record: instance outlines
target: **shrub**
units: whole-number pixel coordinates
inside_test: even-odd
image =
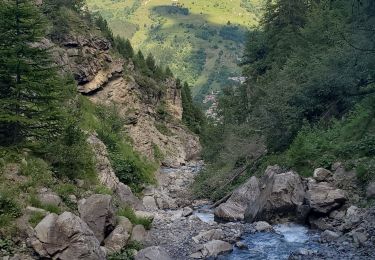
[[[141,250],[143,247],[139,242],[134,241],[130,241],[126,246],[127,247],[123,248],[120,252],[110,255],[109,255],[108,259],[111,260],[133,260],[134,258],[134,253],[137,251]]]
[[[0,227],[7,227],[8,224],[14,219],[20,216],[21,214],[21,209],[19,205],[10,195],[5,193],[5,192],[0,191]]]

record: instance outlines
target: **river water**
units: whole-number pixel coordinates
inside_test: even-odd
[[[317,240],[319,236],[319,234],[310,230],[306,227],[292,223],[287,224],[282,224],[274,226],[275,232],[263,232],[245,235],[244,239],[242,240],[248,247],[248,249],[242,250],[235,248],[231,254],[222,259],[241,260],[245,259],[264,260],[276,260],[287,259],[291,253],[300,250],[305,250],[320,251],[322,246]]]
[[[281,224],[273,226],[275,232],[259,232],[252,234],[245,234],[241,241],[247,245],[248,249],[239,249],[235,246],[233,252],[228,255],[222,256],[218,259],[233,260],[243,260],[247,259],[262,260],[279,260],[288,259],[291,253],[301,250],[318,251],[327,250],[324,245],[318,242],[320,235],[318,232],[310,230],[308,227],[292,223],[285,224]],[[203,221],[208,222],[214,221],[214,216],[212,211],[208,206],[202,207],[193,212],[198,217]]]

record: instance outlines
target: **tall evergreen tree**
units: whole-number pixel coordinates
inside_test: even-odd
[[[21,142],[28,138],[36,139],[49,137],[55,135],[59,128],[59,124],[61,117],[59,106],[61,106],[62,82],[51,62],[47,49],[38,43],[45,34],[45,22],[42,15],[33,0],[6,0],[0,2],[0,120],[0,142],[7,144],[16,144]]]

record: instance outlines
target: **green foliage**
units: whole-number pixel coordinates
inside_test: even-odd
[[[144,183],[154,183],[154,173],[156,169],[156,165],[148,161],[133,150],[132,146],[125,134],[122,131],[124,123],[124,119],[119,115],[115,106],[105,107],[96,106],[82,96],[81,101],[81,108],[83,116],[83,119],[81,123],[84,129],[89,129],[96,132],[98,136],[106,145],[109,153],[110,160],[116,174],[122,182],[128,185],[136,192],[140,192]]]
[[[39,212],[35,212],[30,216],[29,220],[28,220],[32,227],[35,228],[37,225],[45,216],[43,213]]]
[[[152,219],[148,218],[137,217],[135,214],[134,210],[130,207],[126,207],[124,208],[120,208],[117,212],[117,213],[119,216],[123,216],[129,219],[132,224],[137,225],[143,225],[147,230],[151,229],[152,223]]]
[[[108,258],[110,260],[133,260],[135,252],[136,252],[142,249],[144,247],[139,242],[135,241],[131,241],[126,245],[127,246],[120,251],[120,252],[109,255]]]
[[[12,220],[20,216],[21,214],[21,209],[19,205],[11,195],[4,192],[5,191],[0,191],[0,228],[8,227],[7,226]]]
[[[39,10],[31,0],[20,0],[18,1],[1,1],[0,6],[0,90],[0,136],[1,144],[18,144],[30,138],[38,140],[43,139],[51,139],[61,131],[60,125],[63,118],[59,108],[63,95],[64,80],[59,76],[51,61],[48,51],[35,44],[30,43],[40,41],[45,35],[45,21]]]
[[[122,38],[119,36],[118,35],[115,39],[115,46],[118,52],[124,57],[130,59],[134,57],[134,51],[132,46],[129,40],[127,38],[126,40]]]
[[[162,134],[168,136],[172,136],[174,135],[172,131],[167,127],[165,123],[162,122],[158,123],[160,122],[155,122],[155,126],[158,131]]]
[[[15,247],[13,241],[10,239],[4,238],[0,238],[0,255],[5,255],[3,256],[12,255],[14,254],[14,249]]]
[[[114,42],[114,37],[112,31],[109,26],[106,20],[98,13],[94,15],[94,21],[96,26],[98,26],[98,27],[103,34],[103,36],[112,42]],[[128,51],[130,50],[127,50],[123,49],[122,52]],[[122,54],[121,51],[120,53]]]
[[[205,118],[201,109],[197,107],[194,103],[192,99],[190,88],[190,86],[185,82],[181,90],[182,102],[183,112],[182,119],[184,123],[188,126],[190,130],[197,134],[202,134],[205,122]]]
[[[198,181],[202,186],[214,182],[216,172],[224,167],[228,173],[217,173],[223,178],[230,176],[239,165],[251,165],[254,161],[248,156],[244,156],[246,149],[238,149],[232,143],[243,145],[257,140],[266,147],[259,161],[258,166],[252,170],[252,174],[261,174],[267,165],[276,163],[288,168],[293,168],[303,175],[310,176],[315,167],[330,167],[335,161],[342,161],[356,169],[360,180],[366,182],[373,178],[374,142],[374,101],[373,96],[375,92],[375,57],[374,34],[366,30],[359,30],[355,28],[370,28],[375,21],[373,1],[355,1],[359,5],[353,5],[353,1],[320,1],[278,0],[268,1],[260,28],[251,32],[245,50],[243,67],[247,82],[237,88],[225,89],[219,100],[218,114],[221,120],[214,125],[208,126],[203,142],[205,149],[203,156],[209,164],[207,171]],[[217,188],[222,184],[217,182]]]
[[[165,156],[158,146],[156,144],[152,143],[153,154],[156,161],[159,162],[163,161],[165,157]]]

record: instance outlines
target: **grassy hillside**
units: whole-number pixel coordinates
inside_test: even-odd
[[[164,64],[168,64],[174,73],[183,80],[194,86],[193,94],[198,100],[211,90],[216,90],[235,83],[227,77],[240,76],[241,72],[237,65],[240,60],[246,36],[246,31],[257,25],[261,12],[261,0],[232,0],[228,1],[216,0],[207,1],[189,0],[180,0],[176,6],[169,0],[87,0],[88,5],[91,11],[99,11],[108,21],[114,33],[130,39],[135,49],[141,49],[145,53],[152,52],[158,61]]]

